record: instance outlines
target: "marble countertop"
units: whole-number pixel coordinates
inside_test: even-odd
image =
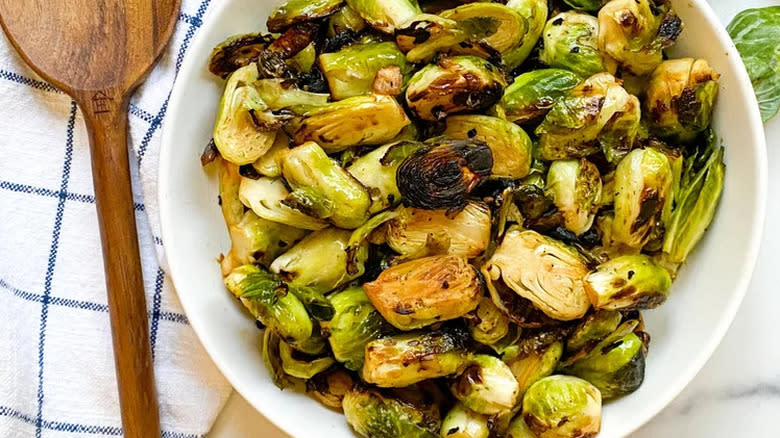
[[[774,227],[780,220],[780,203],[777,198],[780,191],[780,115],[766,125],[769,166],[769,199],[767,225],[758,264],[753,277],[751,286],[731,328],[714,354],[698,375],[676,399],[657,416],[632,436],[636,438],[681,437],[691,438],[730,437],[761,437],[778,436],[777,417],[780,413],[780,326],[777,319],[780,308],[780,289],[775,282],[779,263],[777,255],[780,251],[780,229]],[[287,436],[245,402],[238,394],[234,393],[209,436],[215,438],[286,438]],[[709,0],[711,5],[725,24],[738,12],[745,8],[780,5],[780,0]]]

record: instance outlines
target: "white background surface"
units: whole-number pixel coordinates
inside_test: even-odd
[[[780,289],[776,281],[780,264],[780,231],[774,226],[780,222],[780,123],[780,116],[766,125],[769,165],[769,198],[767,226],[759,260],[750,289],[729,332],[708,363],[679,397],[660,414],[633,436],[641,438],[672,437],[702,438],[721,437],[780,437],[776,420],[780,412]],[[287,436],[245,402],[238,394],[234,393],[211,433],[209,438],[283,438]],[[780,0],[709,0],[711,4],[724,23],[728,23],[737,12],[745,8],[780,5]],[[301,421],[306,421],[306,414],[301,412]],[[732,144],[727,146],[738,150],[739,146]],[[776,47],[767,47],[767,50],[780,50]]]

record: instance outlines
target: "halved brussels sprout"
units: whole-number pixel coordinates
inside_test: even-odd
[[[248,65],[257,59],[258,55],[270,45],[273,41],[272,36],[259,33],[251,33],[249,34],[236,35],[230,37],[215,47],[211,54],[209,64],[209,71],[218,76],[224,78],[240,68]]]
[[[363,30],[368,25],[357,12],[348,5],[345,5],[335,13],[329,17],[327,34],[332,37],[343,32],[350,32],[355,34]]]
[[[336,362],[331,356],[317,357],[310,357],[293,349],[290,345],[283,341],[280,341],[279,348],[279,353],[281,360],[282,367],[285,373],[290,376],[303,379],[309,379],[326,370]]]
[[[599,30],[599,46],[602,51],[620,63],[622,71],[638,76],[643,76],[652,72],[663,60],[663,50],[670,47],[674,43],[682,28],[680,19],[670,9],[664,13],[660,13],[659,8],[650,0],[611,0],[598,12]]]
[[[266,22],[267,27],[270,32],[280,32],[294,24],[302,22],[310,21],[330,15],[336,12],[343,4],[344,0],[289,0],[284,4],[277,7],[272,11]]]
[[[542,158],[546,160],[581,158],[597,152],[600,145],[609,161],[616,163],[631,149],[639,129],[640,115],[640,104],[638,98],[627,93],[615,77],[607,73],[600,73],[589,78],[556,102],[536,131],[540,138],[539,143]]]
[[[573,11],[566,11],[558,14],[548,20],[543,33],[543,41],[544,45],[540,53],[540,60],[551,67],[568,69],[582,77],[586,78],[601,72],[615,73],[617,65],[610,57],[599,50],[598,38],[599,34],[599,24],[597,18],[589,14]]]
[[[367,22],[374,28],[386,33],[392,33],[401,25],[422,12],[416,0],[347,0],[347,5],[354,10]]]
[[[441,12],[440,16],[446,19],[450,19],[462,24],[462,27],[466,30],[470,40],[483,41],[499,52],[503,53],[518,46],[528,30],[528,26],[525,20],[517,11],[502,4],[478,2],[463,5]]]
[[[441,438],[488,438],[490,435],[489,421],[487,416],[475,412],[458,403],[449,411],[442,422],[440,434]]]
[[[532,159],[532,141],[522,128],[507,120],[483,115],[461,115],[448,117],[446,121],[446,128],[442,135],[457,139],[465,139],[472,138],[484,142],[491,150],[493,157],[492,175],[498,177],[513,178],[513,179],[525,177],[529,173]]]
[[[280,179],[262,178],[256,180],[242,177],[239,189],[239,197],[242,203],[248,207],[261,218],[275,222],[307,230],[318,230],[326,227],[327,223],[320,219],[309,216],[297,209],[289,207],[283,203],[290,194],[285,185]]]
[[[666,269],[654,263],[651,258],[642,254],[637,255],[627,255],[615,258],[599,265],[596,270],[585,276],[585,287],[592,304],[597,309],[622,310],[637,310],[654,308],[665,302],[672,279]]]
[[[604,310],[600,310],[588,315],[577,327],[566,342],[566,349],[568,354],[574,354],[588,345],[596,343],[612,333],[618,328],[622,319],[622,315],[618,311]]]
[[[286,181],[293,190],[290,195],[284,202],[287,205],[306,212],[312,216],[327,220],[339,228],[354,229],[364,223],[369,217],[368,210],[371,204],[371,199],[366,189],[334,160],[330,158],[320,146],[313,142],[308,142],[284,152],[280,159],[280,169]]]
[[[283,368],[280,353],[281,338],[272,330],[264,330],[261,342],[261,352],[264,364],[268,372],[271,376],[273,382],[279,389],[283,390],[289,387],[296,387],[300,381],[286,374]]]
[[[584,380],[570,376],[556,375],[541,379],[529,388],[523,399],[523,418],[531,431],[541,438],[561,438],[590,437],[594,436],[600,431],[601,421],[601,394],[596,387]]]
[[[518,394],[521,396],[537,381],[553,374],[560,360],[563,353],[563,344],[559,340],[549,345],[536,348],[526,348],[514,357],[506,361],[508,366],[519,385],[519,389]]]
[[[320,106],[328,103],[329,95],[325,93],[314,93],[302,90],[293,85],[293,81],[282,79],[261,79],[252,84],[257,91],[261,99],[269,109],[274,111],[300,105]]]
[[[652,74],[646,91],[645,110],[650,122],[651,131],[659,136],[685,142],[692,140],[710,125],[712,112],[719,88],[718,84],[719,74],[713,70],[705,59],[683,58],[665,61],[658,66]]]
[[[407,262],[392,267],[382,272],[377,279],[364,285],[365,291],[372,303],[387,321],[401,330],[409,330],[427,326],[439,321],[444,321],[461,317],[476,308],[483,290],[480,280],[474,268],[468,264],[465,257],[457,256],[433,256]]]
[[[352,97],[325,105],[305,110],[300,120],[295,120],[287,126],[291,128],[293,140],[298,144],[315,140],[327,153],[335,153],[357,145],[377,145],[391,141],[411,122],[402,108],[392,96],[371,94],[369,95]]]
[[[356,252],[357,272],[353,274],[349,274],[346,269],[347,261],[346,249],[351,235],[351,231],[332,228],[328,228],[310,234],[289,250],[274,260],[270,267],[271,271],[275,272],[291,284],[303,286],[324,293],[332,290],[362,275],[365,269],[364,263],[368,256],[368,243],[362,243]]]
[[[508,366],[498,358],[486,355],[476,355],[466,369],[454,379],[451,385],[452,394],[466,407],[475,412],[487,415],[494,415],[508,411],[514,407],[518,400],[519,394],[519,385]]]
[[[503,54],[503,62],[510,71],[521,65],[528,57],[536,45],[543,32],[548,14],[548,6],[546,0],[509,0],[506,4],[506,6],[516,11],[526,20],[528,29],[521,41],[518,47],[510,50]]]
[[[405,53],[408,61],[414,63],[428,61],[439,52],[450,52],[459,44],[466,41],[468,34],[459,25],[457,21],[431,14],[421,14],[413,17],[410,22],[406,23],[400,28],[396,30],[395,35],[398,46]]]
[[[361,44],[355,44],[332,53],[324,53],[319,56],[319,65],[327,80],[333,99],[340,100],[351,97],[370,93],[378,72],[384,67],[393,66],[399,67],[403,77],[408,78],[411,68],[407,61],[405,56],[394,42],[372,42]]]
[[[328,297],[335,309],[335,316],[328,322],[322,324],[325,331],[334,356],[338,361],[344,363],[345,367],[354,371],[360,370],[363,365],[365,346],[370,342],[389,332],[390,327],[382,318],[369,300],[361,286],[355,286],[333,294]]]
[[[532,432],[523,419],[522,415],[518,415],[512,419],[509,425],[505,435],[508,438],[537,438],[537,436]]]
[[[468,340],[468,331],[460,326],[454,325],[435,330],[429,330],[407,333],[371,341],[366,347],[362,375],[365,382],[382,387],[405,387],[424,380],[457,374],[463,371],[469,363],[469,354],[465,344]]]
[[[350,426],[360,435],[366,438],[437,438],[441,420],[426,409],[422,409],[407,402],[387,395],[375,389],[358,386],[346,393],[343,399],[343,408],[346,419]]]
[[[493,157],[490,148],[484,143],[474,139],[458,140],[438,139],[431,145],[415,151],[404,160],[397,170],[397,184],[405,205],[417,208],[434,210],[441,209],[460,210],[466,206],[469,193],[485,178],[490,175],[493,164]]]
[[[409,82],[406,93],[406,99],[410,109],[421,119],[432,121],[442,120],[449,115],[461,112],[477,112],[488,108],[499,100],[506,85],[506,80],[497,67],[485,60],[474,56],[442,57],[437,64],[427,65],[416,73]]]
[[[524,73],[515,78],[514,82],[508,86],[499,104],[507,119],[516,123],[522,124],[533,121],[547,114],[557,100],[562,97],[570,90],[577,86],[582,81],[575,73],[562,69],[541,69]]]
[[[551,318],[565,321],[582,318],[590,306],[583,284],[583,279],[589,270],[582,256],[574,249],[560,242],[533,231],[514,228],[507,231],[501,244],[491,258],[483,268],[488,287],[492,294],[497,293],[495,282],[502,282],[520,296],[531,301],[533,305]]]
[[[290,67],[299,73],[309,73],[312,69],[317,59],[317,53],[315,43],[312,42],[298,53],[286,61]]]
[[[226,160],[239,165],[252,163],[267,152],[273,144],[276,136],[276,130],[281,124],[275,125],[271,123],[259,125],[252,114],[263,113],[267,107],[251,84],[258,79],[257,65],[251,64],[234,71],[228,78],[220,104],[214,131],[214,142],[222,157]]]
[[[625,322],[613,333],[601,341],[586,354],[561,368],[561,372],[585,379],[598,388],[603,398],[607,400],[631,393],[640,387],[644,379],[645,363],[645,346],[642,339],[633,331],[637,326],[637,320],[632,320]]]
[[[446,254],[466,257],[472,259],[481,255],[490,243],[491,215],[490,209],[484,203],[467,203],[465,208],[454,216],[447,215],[446,210],[426,210],[404,207],[400,207],[396,210],[398,215],[387,224],[386,241],[391,248],[402,255],[404,259],[412,259],[425,256]]]
[[[556,160],[550,166],[547,177],[546,193],[550,196],[558,209],[563,215],[565,227],[577,235],[581,235],[591,228],[596,214],[600,206],[600,199],[602,188],[602,182],[598,168],[592,163],[582,157],[578,160]]]
[[[383,159],[391,149],[400,143],[391,143],[380,147],[356,159],[347,167],[347,171],[367,189],[372,199],[372,204],[368,211],[372,214],[391,207],[400,201],[401,195],[396,183],[396,172],[401,160],[385,163]]]
[[[611,0],[564,0],[564,2],[570,6],[575,9],[588,11],[593,12],[597,11]]]
[[[498,343],[508,335],[510,330],[510,322],[508,317],[493,302],[488,296],[481,297],[478,305],[473,314],[468,316],[467,320],[471,332],[472,338],[476,341],[486,345],[493,345]]]
[[[671,207],[672,196],[671,189],[673,178],[671,166],[666,155],[652,148],[632,150],[619,164],[615,172],[614,220],[612,224],[612,240],[633,248],[642,248],[653,236]]]
[[[335,409],[342,409],[342,403],[345,396],[354,386],[355,382],[351,375],[343,369],[339,368],[331,368],[331,369],[318,374],[311,379],[307,380],[306,385],[307,393],[311,395],[316,399],[326,406]]]
[[[289,138],[284,132],[280,131],[277,134],[275,141],[271,148],[261,157],[252,164],[252,167],[261,175],[272,178],[277,178],[281,176],[281,172],[279,166],[278,159],[283,152],[290,148],[289,142]]]

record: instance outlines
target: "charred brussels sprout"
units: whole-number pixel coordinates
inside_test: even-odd
[[[282,340],[279,345],[279,353],[283,370],[287,375],[302,379],[309,379],[324,371],[335,363],[334,359],[328,356],[322,357],[310,357],[293,349],[290,345]]]
[[[563,216],[566,228],[576,234],[581,235],[591,228],[599,205],[602,188],[602,181],[597,167],[586,159],[576,160],[564,160],[554,161],[550,166],[547,177],[547,185],[546,190]]]
[[[598,42],[599,30],[597,18],[585,13],[569,11],[559,14],[549,19],[544,29],[543,36],[544,46],[540,53],[540,60],[551,67],[568,69],[584,78],[603,72],[615,73],[617,64],[610,57],[600,51]]]
[[[543,32],[548,14],[548,6],[546,0],[509,0],[506,4],[508,7],[516,11],[526,20],[528,27],[527,31],[520,42],[519,46],[504,53],[503,58],[504,63],[509,70],[513,70],[524,62],[531,53]]]
[[[347,272],[347,256],[346,249],[351,235],[350,231],[333,228],[328,228],[311,234],[273,261],[270,269],[292,284],[304,286],[323,293],[334,289],[362,275],[364,271],[364,263],[368,255],[368,244],[362,244],[356,252],[357,272],[351,275]]]
[[[363,363],[365,346],[370,342],[389,332],[390,328],[371,303],[361,286],[355,286],[333,294],[328,297],[335,309],[335,316],[323,326],[328,334],[328,338],[334,357],[347,368],[354,371],[361,370]]]
[[[612,226],[612,239],[631,248],[642,248],[650,240],[661,225],[661,221],[671,207],[671,188],[673,179],[672,170],[667,156],[653,148],[632,150],[619,164],[615,173],[614,219]]]
[[[339,368],[332,368],[329,370],[318,374],[306,382],[307,393],[311,395],[326,406],[335,409],[342,409],[342,403],[345,396],[355,385],[353,377],[343,369]]]
[[[508,438],[537,438],[537,436],[532,432],[523,419],[522,415],[519,415],[514,418],[510,422],[507,430],[505,436]]]
[[[489,438],[490,432],[487,416],[475,412],[458,403],[449,411],[442,422],[440,434],[441,438]]]
[[[476,308],[483,289],[475,269],[468,264],[465,257],[453,256],[433,256],[407,262],[392,267],[382,272],[377,279],[364,285],[365,291],[372,303],[387,321],[401,330],[409,330],[426,326],[439,321],[444,321],[461,317]]]
[[[541,379],[552,375],[558,365],[563,353],[563,344],[559,340],[549,345],[525,349],[518,354],[506,362],[519,385],[519,394],[522,396],[532,384]]]
[[[436,438],[440,425],[439,418],[422,409],[407,402],[387,395],[377,390],[359,386],[346,393],[343,399],[343,408],[345,417],[352,428],[360,435],[367,438]]]
[[[570,71],[561,69],[542,69],[524,73],[515,78],[514,82],[507,88],[499,104],[507,119],[516,123],[523,124],[533,121],[546,115],[556,101],[581,82],[580,77]]]
[[[374,213],[389,208],[402,199],[396,183],[396,173],[401,161],[390,163],[383,163],[383,159],[390,149],[399,144],[392,143],[380,147],[356,159],[347,167],[347,171],[367,189],[371,197],[372,202],[369,212]]]
[[[461,54],[471,54],[487,58],[497,55],[495,50],[486,45],[477,44],[468,41],[469,34],[460,24],[454,20],[431,14],[421,14],[413,17],[411,21],[405,24],[395,32],[396,41],[400,49],[406,53],[406,57],[409,62],[416,63],[429,61],[438,53]],[[472,52],[468,53],[471,47]]]
[[[523,399],[523,417],[526,423],[533,433],[541,438],[563,438],[590,437],[594,436],[600,431],[601,421],[601,394],[596,387],[584,380],[570,376],[557,375],[543,378],[530,387]]]
[[[289,0],[284,4],[275,8],[269,17],[266,23],[267,27],[270,32],[280,32],[293,25],[302,22],[310,21],[330,15],[336,12],[343,5],[343,0]]]
[[[491,150],[485,143],[472,139],[466,140],[439,140],[435,143],[414,152],[402,162],[397,171],[397,183],[405,205],[423,209],[450,209],[456,211],[465,207],[469,193],[485,178],[490,175],[493,165],[493,158]]]
[[[313,142],[308,142],[284,153],[279,161],[282,175],[293,190],[286,200],[286,204],[308,213],[312,216],[327,220],[339,228],[354,229],[364,223],[369,217],[368,210],[371,204],[371,199],[366,189],[335,161],[327,156],[323,149]]]
[[[252,164],[252,167],[261,175],[272,178],[277,178],[281,176],[281,172],[279,168],[278,158],[289,148],[289,137],[280,130],[277,134],[275,141],[271,148],[261,157]]]
[[[508,317],[493,302],[489,297],[483,296],[480,300],[478,305],[472,315],[469,315],[467,319],[472,337],[476,341],[486,345],[493,345],[498,343],[508,335],[510,330],[510,322]]]
[[[405,387],[424,380],[458,374],[468,365],[469,354],[465,344],[468,340],[468,333],[464,328],[457,326],[448,326],[438,330],[412,332],[371,341],[366,347],[362,376],[366,382],[382,387]]]
[[[209,64],[209,71],[218,76],[224,78],[240,68],[248,65],[257,59],[258,55],[264,50],[273,42],[273,38],[269,35],[265,35],[260,33],[252,33],[250,34],[238,35],[230,37],[214,48],[211,54]]]
[[[495,117],[480,115],[461,115],[448,117],[446,121],[446,128],[443,135],[457,139],[465,139],[472,138],[485,143],[492,150],[493,162],[492,176],[517,179],[527,176],[530,171],[532,156],[532,141],[522,128],[506,120]]]
[[[316,141],[327,153],[335,153],[357,145],[378,145],[392,140],[411,122],[400,105],[393,97],[375,94],[357,96],[305,110],[299,120],[294,121],[288,126],[292,133],[293,140],[299,145],[307,141]]]
[[[416,0],[347,0],[348,6],[354,10],[367,22],[374,28],[386,33],[392,33],[404,23],[408,21],[413,17],[422,12]]]
[[[586,346],[594,344],[614,332],[618,327],[622,319],[622,315],[618,311],[602,310],[590,314],[579,324],[566,343],[566,349],[568,354],[573,354],[581,350]]]
[[[592,304],[596,309],[623,310],[637,310],[654,308],[660,305],[666,300],[672,280],[666,269],[654,263],[651,258],[644,254],[621,256],[610,260],[598,266],[596,270],[585,276],[585,287]]]
[[[617,61],[621,66],[623,71],[638,76],[643,76],[652,72],[663,60],[663,50],[673,45],[682,28],[680,19],[670,9],[666,11],[660,11],[653,0],[611,0],[599,12],[598,16],[599,26],[599,45],[602,51]]]
[[[268,109],[274,111],[302,105],[318,106],[326,104],[330,95],[323,93],[314,93],[302,90],[292,85],[289,80],[279,79],[262,79],[253,83],[254,88],[255,88],[263,101],[268,107]],[[272,114],[266,117],[271,117],[275,114],[271,113]]]
[[[498,52],[503,53],[516,47],[520,44],[528,29],[526,21],[517,11],[502,4],[477,2],[459,6],[453,9],[443,11],[440,16],[446,19],[450,19],[462,24],[467,31],[470,40],[483,41]]]
[[[575,250],[560,242],[530,230],[522,231],[515,228],[507,231],[501,244],[483,269],[491,294],[497,293],[495,282],[501,282],[522,297],[530,301],[540,310],[550,317],[559,320],[570,320],[581,318],[590,306],[582,280],[589,271],[582,256]]]
[[[651,77],[646,91],[645,110],[650,122],[652,132],[664,138],[670,138],[685,142],[690,141],[710,125],[712,112],[718,89],[719,74],[712,69],[706,60],[689,58],[666,60],[656,68]]]
[[[444,119],[447,115],[462,112],[472,112],[481,111],[491,106],[499,100],[506,85],[505,79],[497,67],[485,60],[474,56],[442,57],[437,64],[430,64],[418,71],[410,80],[406,92],[406,99],[410,109],[420,118],[424,120],[435,121]]]
[[[486,205],[479,203],[469,203],[462,211],[453,216],[447,215],[445,210],[426,210],[404,207],[397,208],[398,215],[387,224],[386,238],[388,245],[406,259],[412,259],[432,255],[441,255],[446,254],[466,257],[472,259],[481,255],[487,247],[490,241],[491,215],[490,209]]]
[[[564,2],[570,6],[575,9],[588,11],[593,12],[597,11],[611,0],[564,0]]]
[[[404,78],[408,78],[411,68],[404,55],[393,42],[371,42],[349,46],[333,53],[324,53],[319,56],[319,65],[328,82],[332,97],[337,100],[370,93],[378,72],[384,67],[397,66]]]
[[[601,73],[591,77],[575,88],[569,91],[567,95],[556,102],[536,131],[540,138],[539,143],[542,158],[548,160],[568,159],[586,157],[602,149],[609,162],[616,163],[631,150],[640,126],[640,104],[638,98],[627,93],[615,77],[607,73]]]
[[[297,209],[289,207],[285,203],[290,194],[285,185],[280,179],[262,178],[256,180],[248,178],[242,178],[240,183],[239,194],[242,203],[251,209],[259,217],[275,222],[307,230],[318,230],[326,227],[327,223],[320,219],[312,217]]]
[[[489,415],[493,415],[508,411],[516,405],[519,394],[519,385],[508,366],[498,358],[486,355],[477,355],[472,360],[468,367],[457,377],[452,381],[451,390],[454,396],[466,407],[478,413]]]

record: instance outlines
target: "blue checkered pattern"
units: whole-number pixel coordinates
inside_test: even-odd
[[[4,38],[0,38],[0,195],[0,387],[0,438],[21,437],[122,436],[113,364],[99,240],[89,165],[88,141],[80,111],[68,96],[39,78],[20,61]],[[133,166],[136,209],[146,285],[151,346],[154,357],[164,437],[179,438],[204,436],[231,390],[198,343],[177,300],[161,263],[163,246],[156,217],[156,178],[160,129],[166,114],[171,87],[189,46],[209,8],[211,0],[184,0],[176,33],[169,49],[130,104],[130,140],[136,155]],[[142,189],[148,194],[145,200],[140,196]]]

